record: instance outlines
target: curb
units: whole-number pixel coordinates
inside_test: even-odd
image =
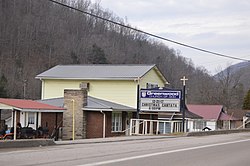
[[[178,136],[148,136],[144,137],[146,136],[140,138],[140,136],[138,136],[135,138],[130,138],[134,136],[129,136],[131,137],[127,137],[114,139],[105,138],[101,140],[89,139],[84,139],[72,141],[55,141],[55,144],[58,145],[64,145],[81,144],[90,144],[101,143],[118,142],[132,141],[139,140],[160,139],[172,138],[176,138]]]
[[[0,143],[0,148],[16,148],[31,147],[35,147],[46,146],[55,145],[55,142],[51,139],[24,139],[26,140],[22,139],[24,140],[1,140]]]

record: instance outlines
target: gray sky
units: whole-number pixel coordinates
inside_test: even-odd
[[[99,2],[102,7],[111,11],[118,16],[122,18],[126,17],[131,25],[145,31],[173,40],[197,47],[232,56],[250,60],[250,0],[167,0],[92,0],[92,2]],[[204,53],[197,51],[164,41],[169,47],[180,50],[182,56],[186,57],[191,59],[196,67],[203,66],[212,74],[213,74],[229,65],[241,62],[243,62],[226,58],[222,58],[211,54]]]

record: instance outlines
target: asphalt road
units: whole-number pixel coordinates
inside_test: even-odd
[[[65,145],[34,148],[16,149],[0,150],[0,165],[10,165],[12,166],[23,165],[27,166],[32,165],[49,165],[51,166],[56,165],[61,166],[74,165],[83,166],[106,165],[110,166],[113,165],[125,166],[130,165],[156,166],[160,165],[181,166],[242,166],[250,166],[250,133],[242,133],[238,134],[218,135],[213,136],[195,137],[184,137],[160,139],[112,142],[106,143],[80,144]]]

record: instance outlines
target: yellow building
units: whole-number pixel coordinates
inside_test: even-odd
[[[59,65],[52,68],[36,76],[36,78],[42,80],[42,88],[41,99],[47,99],[54,98],[63,97],[64,89],[80,88],[80,86],[87,86],[88,90],[88,95],[97,98],[104,100],[109,101],[131,107],[136,109],[137,101],[137,88],[139,83],[140,88],[145,88],[164,87],[167,82],[166,78],[162,74],[156,66],[157,65],[116,65],[105,64],[101,65]]]

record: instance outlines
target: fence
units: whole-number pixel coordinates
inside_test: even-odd
[[[153,135],[164,134],[173,133],[182,132],[182,122],[180,121],[169,121],[155,120],[137,119],[131,119],[130,122],[130,135]]]

